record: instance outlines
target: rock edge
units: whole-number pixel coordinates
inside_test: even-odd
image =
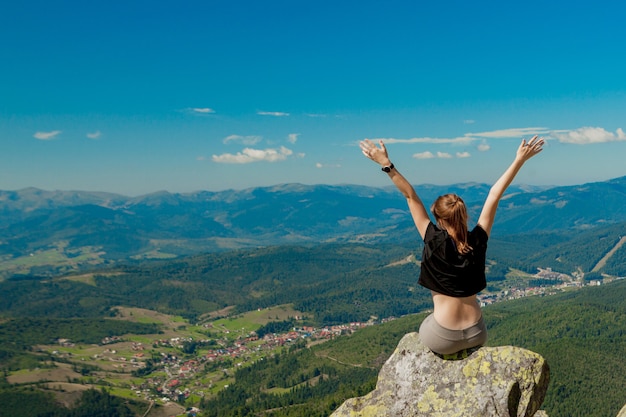
[[[347,399],[330,417],[358,416],[367,417],[422,417],[511,416],[521,417],[548,416],[543,412],[537,412],[545,397],[549,381],[549,368],[547,362],[537,353],[521,348],[511,346],[495,347],[482,347],[461,360],[445,360],[434,354],[420,342],[418,333],[409,333],[402,338],[394,352],[381,369],[375,390],[362,397]]]

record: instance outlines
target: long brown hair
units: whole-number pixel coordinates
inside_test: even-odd
[[[468,216],[466,206],[462,198],[453,193],[440,196],[432,205],[431,210],[439,226],[445,229],[457,245],[457,249],[460,254],[468,254],[472,249],[468,242]]]

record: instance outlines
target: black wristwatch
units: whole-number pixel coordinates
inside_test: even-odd
[[[389,173],[394,167],[393,163],[392,162],[389,166],[385,166],[381,168],[383,172]]]

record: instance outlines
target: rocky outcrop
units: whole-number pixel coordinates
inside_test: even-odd
[[[417,333],[409,333],[403,337],[393,354],[381,369],[375,390],[364,396],[347,400],[330,417],[419,417],[516,416],[522,417],[547,416],[543,411],[537,412],[543,401],[548,386],[549,370],[547,363],[540,355],[525,349],[510,346],[500,347],[483,347],[460,358],[440,357],[434,354],[422,344]]]

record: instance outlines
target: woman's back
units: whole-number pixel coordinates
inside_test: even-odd
[[[436,321],[442,326],[452,330],[460,330],[471,326],[480,320],[482,313],[476,295],[465,297],[454,297],[448,296],[431,291],[433,300],[434,308],[433,314]]]

